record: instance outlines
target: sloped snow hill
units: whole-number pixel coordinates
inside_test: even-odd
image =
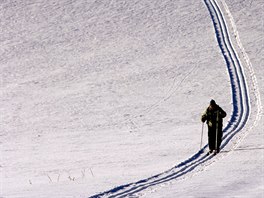
[[[224,133],[221,148],[221,153],[216,156],[208,156],[203,149],[208,149],[207,145],[202,149],[191,157],[166,171],[151,177],[132,183],[119,186],[92,197],[129,197],[134,196],[136,197],[146,195],[146,192],[155,192],[147,196],[152,197],[154,196],[159,197],[174,197],[182,196],[195,197],[199,196],[204,197],[234,197],[263,197],[263,177],[258,177],[263,174],[263,148],[260,143],[263,139],[263,134],[258,132],[258,127],[263,121],[262,117],[263,111],[260,90],[254,69],[248,55],[243,46],[239,37],[239,33],[235,24],[234,19],[225,1],[205,0],[204,2],[210,14],[216,36],[216,40],[222,53],[230,78],[230,83],[233,105],[233,111],[230,119],[224,129]],[[218,162],[223,162],[223,159],[229,159],[222,164],[229,163],[233,165],[227,170]],[[232,155],[235,151],[246,152],[243,156],[239,157]],[[186,184],[182,180],[187,180],[192,185],[186,185],[187,192],[181,190]],[[197,174],[202,174],[203,176],[197,179],[189,180]],[[217,161],[220,166],[216,169],[210,169]],[[258,157],[248,157],[251,153],[246,151],[254,152]],[[249,136],[254,138],[248,141],[243,141]],[[241,166],[243,161],[253,165],[245,165]],[[169,184],[173,184],[166,188],[159,190],[159,189]],[[190,186],[194,187],[199,191],[190,190]],[[247,147],[254,142],[254,147]],[[206,172],[206,168],[210,170],[209,174]],[[245,170],[250,170],[245,174]],[[237,183],[231,187],[232,183]],[[250,185],[250,189],[246,188]]]
[[[212,97],[227,111],[226,126],[231,117],[233,108],[229,74],[215,38],[215,34],[209,13],[203,1],[141,0],[124,1],[116,0],[107,1],[93,0],[62,0],[14,1],[0,1],[0,48],[1,88],[0,97],[1,121],[0,134],[1,156],[1,197],[88,197],[122,185],[135,182],[164,172],[193,156],[199,150],[201,133],[200,115]],[[263,96],[263,69],[260,64],[263,60],[263,45],[256,45],[263,42],[263,22],[261,27],[259,8],[264,5],[259,1],[246,2],[238,1],[226,1],[238,24],[241,39],[254,67],[259,84],[261,96]],[[182,197],[189,195],[186,189],[190,181],[197,190],[201,187],[195,180],[189,179],[175,184],[184,187],[175,193],[175,186],[164,184],[153,188],[159,193],[152,196],[163,197],[165,186],[169,187],[168,197],[177,194]],[[199,182],[210,178],[210,174],[202,173],[197,177]],[[261,140],[262,136],[251,136],[251,144]],[[257,107],[252,104],[252,117],[249,122],[253,122]],[[263,131],[263,124],[258,124],[258,135]],[[249,174],[254,166],[244,166]],[[202,144],[207,145],[205,135]],[[242,175],[239,171],[232,176]],[[212,191],[219,187],[211,186]],[[263,155],[263,150],[259,149],[259,153]],[[255,184],[250,180],[250,186]],[[221,163],[214,163],[221,167]],[[261,193],[261,188],[256,189]]]

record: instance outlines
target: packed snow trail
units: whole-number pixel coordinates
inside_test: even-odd
[[[223,140],[222,147],[224,147],[234,135],[244,127],[249,117],[250,112],[249,97],[247,85],[245,78],[244,71],[238,56],[232,44],[226,22],[218,4],[215,0],[205,0],[205,3],[210,13],[214,26],[217,40],[220,48],[224,57],[229,74],[232,92],[233,108],[233,112],[230,120],[228,124],[223,131],[225,135],[224,134]]]
[[[231,34],[228,29],[223,13],[217,1],[215,0],[204,0],[206,6],[210,14],[213,24],[217,40],[220,48],[225,60],[230,79],[233,105],[233,111],[227,126],[223,129],[224,135],[221,150],[229,146],[229,150],[233,150],[240,142],[243,138],[243,134],[234,141],[231,142],[234,136],[244,128],[250,116],[250,101],[248,87],[243,66],[234,47],[230,38]],[[205,145],[202,149],[191,157],[171,169],[164,172],[137,182],[119,186],[108,191],[92,196],[92,198],[101,197],[127,197],[135,195],[140,196],[143,192],[141,191],[160,185],[164,185],[177,180],[181,180],[192,177],[200,172],[204,171],[204,168],[221,159],[229,153],[225,152],[219,154],[215,157],[211,155],[207,156],[204,151],[209,145]],[[252,66],[251,69],[251,77],[255,88],[254,93],[257,99],[258,107],[258,114],[256,117],[256,122],[259,120],[262,110],[259,94],[257,84],[254,82],[255,78]],[[225,9],[229,14],[227,6],[224,1],[222,3]]]

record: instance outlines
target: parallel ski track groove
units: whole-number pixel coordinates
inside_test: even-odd
[[[221,149],[225,148],[233,137],[246,125],[250,115],[250,101],[247,84],[243,69],[236,51],[233,47],[228,29],[222,12],[216,0],[204,0],[204,2],[207,7],[214,25],[215,32],[218,43],[225,60],[230,79],[233,104],[233,112],[228,124],[224,129],[224,135]],[[144,190],[160,184],[168,183],[177,180],[181,180],[192,177],[202,171],[207,167],[227,155],[225,152],[214,157],[210,155],[208,156],[204,154],[204,150],[209,146],[205,145],[200,151],[171,169],[151,177],[138,181],[138,182],[122,185],[105,192],[90,197],[92,198],[105,197],[128,197],[136,195]],[[239,142],[238,140],[230,145],[234,148]]]
[[[225,146],[232,138],[232,137],[244,127],[249,117],[250,109],[248,91],[247,84],[244,75],[243,69],[239,59],[232,44],[227,27],[226,23],[224,19],[223,14],[220,9],[219,6],[215,0],[204,0],[209,10],[212,19],[214,23],[215,30],[217,39],[221,50],[226,62],[227,68],[230,76],[230,80],[232,89],[233,101],[233,111],[232,116],[228,124],[223,131],[225,135],[223,136],[224,141],[222,146]]]

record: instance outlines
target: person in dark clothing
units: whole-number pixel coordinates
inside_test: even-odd
[[[211,100],[210,103],[209,107],[207,107],[206,111],[202,114],[201,121],[203,122],[207,121],[208,129],[208,139],[209,149],[209,153],[212,153],[214,150],[217,154],[220,150],[220,144],[221,146],[223,132],[222,131],[223,122],[223,118],[226,117],[226,113],[219,105],[218,106],[214,100]]]

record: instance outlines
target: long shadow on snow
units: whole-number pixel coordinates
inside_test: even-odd
[[[233,48],[232,47],[228,47],[227,42],[231,43],[230,39],[228,36],[227,28],[225,27],[225,23],[223,23],[224,27],[221,24],[220,20],[224,20],[222,15],[218,16],[216,9],[220,12],[218,6],[213,6],[210,0],[204,0],[210,14],[214,27],[217,40],[222,53],[226,63],[230,79],[232,95],[233,105],[233,110],[232,115],[227,126],[223,129],[224,134],[223,141],[221,149],[225,147],[237,132],[239,132],[244,126],[247,120],[249,113],[248,101],[247,100],[246,111],[244,111],[241,83],[246,90],[245,81],[243,74],[241,80],[239,79],[238,72],[241,74],[241,66]],[[212,158],[214,156],[208,156],[203,154],[208,145],[205,145],[202,149],[186,160],[177,165],[171,169],[164,172],[148,178],[139,181],[134,183],[125,184],[114,188],[108,191],[92,196],[90,198],[95,198],[104,196],[111,197],[123,197],[130,196],[134,194],[150,187],[176,179],[185,175]],[[238,71],[235,65],[235,61],[238,63],[239,71]],[[242,115],[246,112],[245,120],[242,120]],[[226,32],[227,38],[225,38],[224,31]],[[233,53],[234,59],[232,56]]]
[[[149,178],[141,180],[137,182],[119,186],[103,193],[92,196],[91,198],[95,198],[110,195],[107,197],[129,196],[152,186],[172,180],[182,176],[194,169],[198,165],[203,163],[209,159],[205,154],[199,161],[194,161],[197,159],[204,153],[204,149],[208,146],[207,145],[197,153],[185,161],[176,166],[169,170],[160,174],[158,174]],[[181,169],[173,173],[173,170],[179,169],[177,168]]]

